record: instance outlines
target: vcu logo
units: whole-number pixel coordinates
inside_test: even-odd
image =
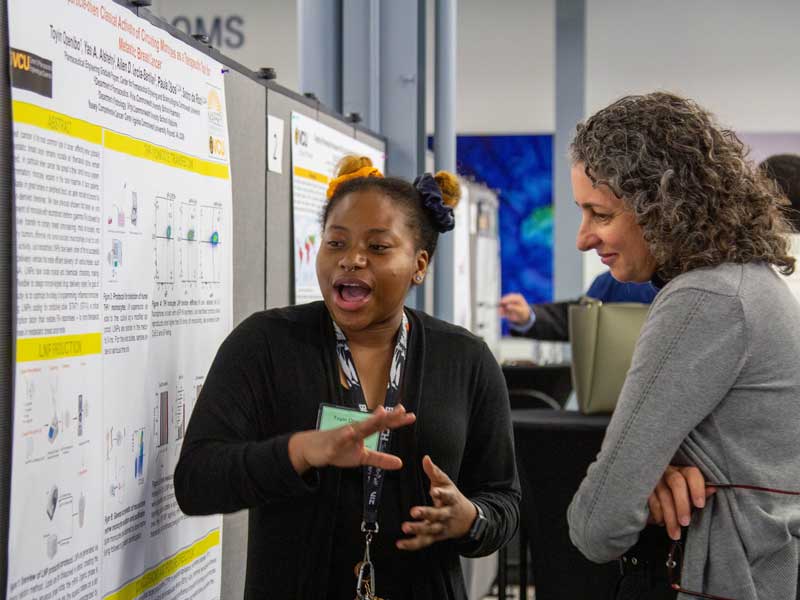
[[[11,57],[12,67],[19,70],[30,71],[31,63],[31,58],[29,54],[23,52],[17,51],[11,51]]]
[[[220,138],[212,135],[213,136],[209,136],[209,153],[214,156],[224,158],[226,154],[224,141]]]
[[[26,51],[10,48],[11,76],[13,88],[28,90],[52,99],[52,82],[53,74],[51,61]]]
[[[308,146],[308,136],[307,132],[302,130],[298,128],[295,128],[294,135],[294,139],[295,145],[306,147]]]

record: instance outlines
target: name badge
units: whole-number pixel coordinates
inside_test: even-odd
[[[324,403],[319,406],[317,425],[317,429],[323,431],[334,429],[350,424],[364,421],[370,417],[372,413],[366,412],[362,412],[356,409]],[[379,434],[376,432],[364,440],[365,447],[376,452],[378,446]]]

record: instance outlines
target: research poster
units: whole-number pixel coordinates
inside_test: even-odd
[[[221,517],[188,518],[180,511],[174,496],[173,474],[188,420],[217,347],[231,328],[232,250],[230,162],[222,66],[109,0],[9,0],[16,220],[16,342],[8,580],[7,599],[219,599],[220,590]]]
[[[475,210],[475,239],[473,256],[476,276],[475,295],[474,332],[483,338],[495,356],[499,356],[499,345],[501,334],[497,303],[501,292],[500,253],[498,230],[497,202],[482,198],[479,190],[472,199]]]
[[[336,167],[343,156],[352,154],[369,157],[376,168],[385,173],[385,153],[302,114],[292,112],[291,120],[291,150],[294,248],[293,252],[295,287],[295,302],[299,304],[321,299],[321,294],[317,281],[315,265],[316,257],[320,244],[322,211],[325,205],[328,184],[336,174]]]
[[[453,288],[453,300],[454,304],[453,323],[472,331],[472,282],[470,270],[470,253],[471,237],[473,227],[470,221],[470,185],[466,182],[460,179],[461,191],[461,199],[454,209],[455,227],[452,233],[454,249]]]

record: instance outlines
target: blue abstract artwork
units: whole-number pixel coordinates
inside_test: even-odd
[[[497,191],[499,198],[499,218],[503,293],[519,292],[531,303],[551,301],[553,296],[553,202],[552,194],[553,135],[460,135],[457,139],[457,167],[460,174],[472,177]]]

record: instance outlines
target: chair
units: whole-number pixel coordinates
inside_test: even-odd
[[[561,410],[561,406],[556,400],[546,393],[540,390],[519,388],[517,389],[509,389],[509,397],[510,405],[512,410],[521,409],[546,409]]]
[[[503,364],[502,369],[508,390],[535,390],[543,392],[556,401],[562,408],[566,403],[572,391],[571,367],[567,364],[559,365],[518,365]]]

